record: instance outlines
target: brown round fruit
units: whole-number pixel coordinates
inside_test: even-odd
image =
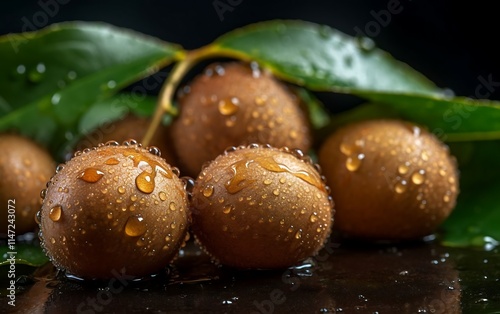
[[[310,148],[311,140],[309,123],[304,113],[301,109],[299,99],[288,90],[286,86],[278,81],[269,73],[243,63],[230,63],[222,65],[212,65],[207,68],[204,73],[196,78],[184,94],[179,98],[180,108],[180,115],[174,122],[172,126],[173,141],[179,158],[189,175],[196,176],[205,162],[212,160],[220,154],[228,147],[256,143],[269,144],[276,147],[289,147],[296,148],[306,151]]]
[[[50,178],[52,174],[54,165],[54,161],[47,151],[29,139],[18,135],[8,134],[2,134],[0,137],[0,201],[2,205],[2,217],[0,227],[0,233],[7,234],[7,222],[11,217],[7,219],[9,214],[15,209],[15,230],[11,229],[19,235],[27,232],[32,231],[36,228],[35,215],[41,205],[40,191],[44,188],[45,184]]]
[[[42,208],[38,215],[40,223],[42,245],[49,257],[57,267],[74,276],[91,279],[102,279],[114,277],[113,271],[124,271],[127,275],[138,277],[157,272],[166,266],[176,255],[185,238],[188,226],[188,201],[184,182],[178,178],[177,168],[171,168],[158,154],[157,148],[144,149],[134,141],[129,141],[120,146],[117,142],[109,142],[105,145],[79,152],[65,164],[57,167],[56,173],[42,192],[44,198]]]
[[[395,240],[414,239],[431,234],[449,216],[455,205],[458,192],[458,173],[455,159],[449,153],[448,148],[433,135],[417,126],[403,121],[387,120],[376,120],[361,122],[343,127],[329,137],[319,150],[319,161],[332,188],[332,195],[336,204],[336,229],[347,236],[377,240]]]
[[[116,121],[110,124],[104,125],[83,137],[76,146],[76,150],[82,151],[86,148],[96,147],[99,143],[104,143],[110,141],[117,141],[121,142],[130,139],[141,139],[144,137],[151,122],[150,118],[129,115],[121,120]],[[158,147],[161,152],[161,157],[165,159],[169,165],[176,165],[175,155],[168,135],[170,130],[167,126],[160,125],[154,135],[150,142],[150,145]]]
[[[222,264],[238,268],[264,268],[268,269],[288,267],[318,252],[329,235],[333,219],[333,205],[326,186],[316,167],[311,163],[310,159],[297,150],[293,154],[287,149],[278,149],[251,144],[247,147],[231,148],[218,157],[202,170],[194,186],[192,203],[193,219],[192,229],[198,241],[210,254]]]

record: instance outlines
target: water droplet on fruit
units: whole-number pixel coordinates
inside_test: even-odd
[[[223,213],[225,214],[229,214],[233,209],[234,211],[234,206],[230,204],[227,204],[223,206]]]
[[[110,158],[106,160],[105,163],[107,165],[115,165],[119,164],[119,161],[115,158]]]
[[[317,215],[313,214],[311,214],[310,218],[309,216],[309,221],[312,223],[316,222],[318,219]]]
[[[302,236],[302,230],[298,230],[295,235],[296,240],[297,239],[300,239]]]
[[[362,163],[362,161],[365,157],[365,155],[363,154],[356,154],[358,155],[349,156],[346,160],[346,165],[345,163],[347,170],[353,172],[357,170],[358,170]]]
[[[398,173],[402,175],[406,174],[409,170],[409,166],[410,164],[411,163],[407,162],[404,164],[399,166],[398,169]]]
[[[41,222],[41,212],[40,210],[38,211],[37,212],[35,216],[35,220],[37,224],[40,224]]]
[[[270,185],[272,182],[272,180],[268,178],[267,178],[262,182],[266,185]]]
[[[427,161],[429,160],[429,156],[427,152],[428,151],[422,151],[421,156],[422,160]]]
[[[52,221],[56,222],[59,221],[62,215],[62,207],[59,205],[52,207],[49,212],[49,217]]]
[[[405,180],[401,180],[396,183],[394,188],[395,188],[396,193],[401,194],[405,192],[407,188],[407,182]]]
[[[175,203],[173,202],[172,201],[169,205],[169,209],[172,211],[175,211],[177,208]]]
[[[104,176],[104,172],[100,171],[99,169],[93,168],[87,168],[80,174],[81,175],[77,178],[89,183],[94,183],[98,181]]]
[[[424,183],[425,179],[425,170],[421,169],[422,170],[417,171],[412,174],[411,179],[414,184],[419,185],[423,183]]]
[[[267,96],[265,95],[261,95],[263,96],[257,96],[254,101],[257,106],[263,106],[265,103],[267,99]]]
[[[146,224],[142,216],[140,215],[135,215],[128,218],[126,223],[125,226],[125,233],[129,236],[134,237],[139,236],[145,233],[146,231]]]
[[[239,109],[239,99],[235,97],[231,97],[233,98],[220,100],[218,104],[218,108],[219,112],[223,115],[232,115],[236,113]]]
[[[214,186],[209,184],[210,185],[206,185],[203,190],[203,194],[205,197],[209,197],[212,196],[212,195],[214,191]]]
[[[149,194],[153,192],[155,187],[154,181],[150,173],[144,171],[137,176],[135,182],[137,187],[140,191],[144,193]]]
[[[161,201],[165,201],[167,198],[167,196],[165,192],[161,191],[160,193],[159,191],[159,197]]]

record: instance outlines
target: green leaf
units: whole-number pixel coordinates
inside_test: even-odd
[[[9,254],[10,251],[7,246],[0,246],[0,256],[3,256],[0,262],[0,266],[10,265],[10,258],[14,256],[15,264],[22,264],[32,266],[40,266],[44,264],[49,261],[47,257],[40,247],[39,245],[29,244],[17,244],[15,247],[15,254]]]
[[[403,119],[410,120],[428,127],[430,131],[434,133],[444,141],[470,141],[500,139],[500,102],[487,100],[475,100],[470,98],[460,97],[449,97],[421,95],[411,95],[390,93],[374,92],[363,92],[356,95],[362,96],[374,101],[384,104],[399,115]]]
[[[173,61],[184,57],[184,51],[179,46],[159,41],[141,34],[99,23],[87,23],[79,22],[53,25],[38,32],[6,35],[0,38],[0,68],[6,69],[0,73],[0,130],[14,129],[23,133],[50,147],[54,153],[69,139],[74,137],[80,119],[92,105],[113,95],[123,87],[155,72]]]
[[[457,205],[451,216],[447,220],[442,227],[443,231],[441,238],[442,243],[449,246],[457,246],[461,247],[472,246],[491,248],[500,244],[500,205],[498,201],[498,194],[500,190],[500,184],[496,182],[492,184],[484,186],[478,189],[469,189],[460,195],[457,201]]]
[[[231,57],[235,57],[249,61],[256,61],[273,72],[277,76],[288,81],[301,85],[313,90],[353,93],[360,91],[387,91],[405,93],[437,94],[441,91],[430,81],[422,75],[405,64],[394,59],[387,53],[375,47],[374,43],[369,38],[353,38],[329,27],[301,21],[283,21],[275,20],[250,25],[228,33],[215,41],[213,49]]]

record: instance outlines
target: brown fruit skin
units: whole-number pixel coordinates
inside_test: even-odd
[[[0,139],[0,202],[2,205],[2,217],[0,227],[0,234],[7,234],[7,218],[9,206],[15,208],[15,230],[11,229],[17,235],[32,231],[36,228],[35,215],[41,205],[40,191],[45,187],[45,183],[49,180],[53,172],[55,162],[46,150],[41,147],[31,140],[19,135],[9,134],[1,134]]]
[[[237,63],[229,63],[221,65],[211,65],[191,83],[189,92],[180,97],[180,115],[172,124],[172,137],[180,162],[190,176],[197,176],[205,162],[212,160],[220,154],[228,147],[254,143],[269,144],[275,147],[287,147],[296,148],[306,151],[310,148],[311,142],[310,128],[307,118],[301,109],[298,98],[289,91],[286,86],[275,79],[268,72],[250,68],[249,64]]]
[[[395,120],[375,120],[362,122],[343,127],[329,137],[322,146],[319,152],[319,162],[332,189],[332,195],[336,205],[336,229],[347,236],[374,240],[399,240],[416,239],[433,233],[437,228],[449,215],[455,206],[458,193],[458,173],[455,159],[449,153],[448,148],[433,135],[413,124]]]
[[[160,271],[175,257],[186,236],[189,219],[187,195],[183,181],[178,178],[177,170],[169,166],[163,159],[136,145],[113,146],[109,144],[79,153],[65,164],[61,166],[51,180],[46,190],[41,193],[46,195],[39,215],[42,245],[54,265],[72,275],[86,279],[105,279],[114,277],[113,271],[124,272],[129,276],[139,277]],[[153,184],[147,184],[146,175]]]
[[[222,264],[233,267],[247,269],[252,268],[273,269],[291,266],[306,258],[316,254],[320,250],[330,233],[333,217],[333,204],[322,178],[308,158],[301,159],[284,150],[255,146],[241,147],[231,152],[222,154],[202,170],[194,186],[192,200],[192,230],[200,244],[216,259]],[[309,181],[299,178],[300,174]]]
[[[84,136],[76,146],[76,151],[81,151],[87,148],[91,148],[96,146],[100,143],[104,143],[110,141],[115,141],[122,142],[131,139],[141,139],[144,137],[151,122],[151,118],[140,117],[133,115],[128,115],[120,120],[114,122],[108,125],[105,125]],[[169,165],[176,165],[177,163],[171,142],[169,138],[170,129],[164,125],[160,125],[154,135],[150,142],[150,146],[155,146],[159,148],[161,152],[161,157],[165,159]]]

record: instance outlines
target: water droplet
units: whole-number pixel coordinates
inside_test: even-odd
[[[446,175],[446,170],[444,169],[440,169],[439,171],[439,175],[443,177]]]
[[[357,40],[357,44],[359,48],[366,52],[369,52],[375,49],[375,43],[371,38],[367,37],[357,37],[356,40]]]
[[[119,161],[115,158],[110,158],[106,160],[105,163],[107,165],[115,165],[119,164]]]
[[[214,186],[209,184],[208,185],[207,184],[203,190],[203,194],[205,197],[209,197],[212,196],[212,195],[214,191]]]
[[[283,177],[279,179],[279,181],[282,185],[283,184],[286,182],[286,178],[284,177]]]
[[[272,183],[272,180],[268,178],[266,179],[262,182],[266,185],[268,185]]]
[[[57,93],[53,94],[53,95],[51,99],[51,104],[54,105],[58,105],[60,101],[61,97],[62,96],[58,93]]]
[[[119,188],[118,186],[118,191],[120,194],[124,194],[126,190],[124,186],[120,186]]]
[[[16,67],[16,72],[21,75],[24,74],[25,74],[26,70],[26,67],[23,65],[21,64]]]
[[[398,173],[402,175],[406,174],[409,170],[409,162],[407,162],[404,164],[399,166],[398,169]]]
[[[137,187],[140,191],[144,193],[149,194],[153,192],[155,187],[154,180],[151,175],[150,173],[143,171],[145,172],[143,172],[137,176],[135,182]]]
[[[50,240],[51,243],[54,244],[56,243],[54,242],[56,242],[54,238],[52,237]]]
[[[454,184],[455,182],[455,178],[451,176],[448,178],[448,182],[451,184]]]
[[[140,215],[135,215],[128,218],[126,223],[125,226],[125,233],[129,236],[134,237],[139,236],[145,233],[147,228],[146,224],[142,216]]]
[[[234,206],[231,204],[226,204],[228,205],[224,205],[223,208],[223,213],[225,214],[229,214],[233,209],[234,211]]]
[[[417,185],[421,185],[425,180],[425,170],[421,169],[421,170],[414,172],[411,177],[412,182]]]
[[[313,223],[317,221],[318,219],[317,215],[313,214],[311,214],[311,216],[309,218],[310,222]]]
[[[448,203],[450,200],[450,196],[448,195],[444,195],[443,200],[444,202]]]
[[[44,64],[42,63],[38,63],[35,68],[31,71],[29,72],[28,77],[29,80],[34,83],[37,83],[41,81],[43,77],[46,70],[46,68]]]
[[[404,180],[402,180],[396,183],[394,188],[395,188],[396,193],[400,194],[405,192],[407,188],[407,182]]]
[[[235,97],[231,97],[233,98],[220,100],[218,104],[218,108],[219,112],[223,115],[232,115],[236,113],[239,109],[239,99]]]
[[[295,237],[296,239],[300,239],[302,236],[302,230],[300,230],[296,232]]]
[[[359,155],[349,156],[346,160],[346,167],[349,171],[353,172],[359,169],[365,156],[364,154],[357,154]]]
[[[422,151],[421,156],[422,160],[427,161],[429,160],[429,156],[427,152],[428,151],[423,150],[425,151]]]
[[[49,212],[49,217],[52,221],[56,222],[59,221],[62,215],[62,207],[59,205],[56,206],[51,208]]]
[[[279,189],[275,189],[274,191],[273,189],[273,194],[276,196],[278,196],[280,193]]]
[[[167,198],[167,196],[165,192],[161,191],[159,194],[159,196],[160,200],[165,201]]]
[[[83,171],[78,178],[86,182],[90,183],[94,183],[98,181],[104,176],[104,172],[101,171],[95,168],[88,168]]]
[[[113,217],[113,212],[108,212],[107,217],[108,219],[112,219]]]
[[[117,84],[114,80],[109,80],[111,81],[108,81],[106,86],[108,87],[106,88],[112,89],[116,87],[117,85]]]
[[[289,133],[290,138],[292,139],[296,139],[298,136],[298,132],[295,130],[291,130]]]
[[[169,209],[172,211],[175,211],[176,209],[176,204],[173,202],[172,201],[169,205]]]
[[[176,229],[176,222],[172,222],[170,225],[171,230],[172,229]]]
[[[67,79],[71,81],[76,79],[77,77],[77,73],[74,71],[69,71],[67,74]]]
[[[263,106],[265,103],[267,99],[267,96],[265,95],[261,95],[263,96],[257,96],[255,99],[255,104],[258,106]]]

